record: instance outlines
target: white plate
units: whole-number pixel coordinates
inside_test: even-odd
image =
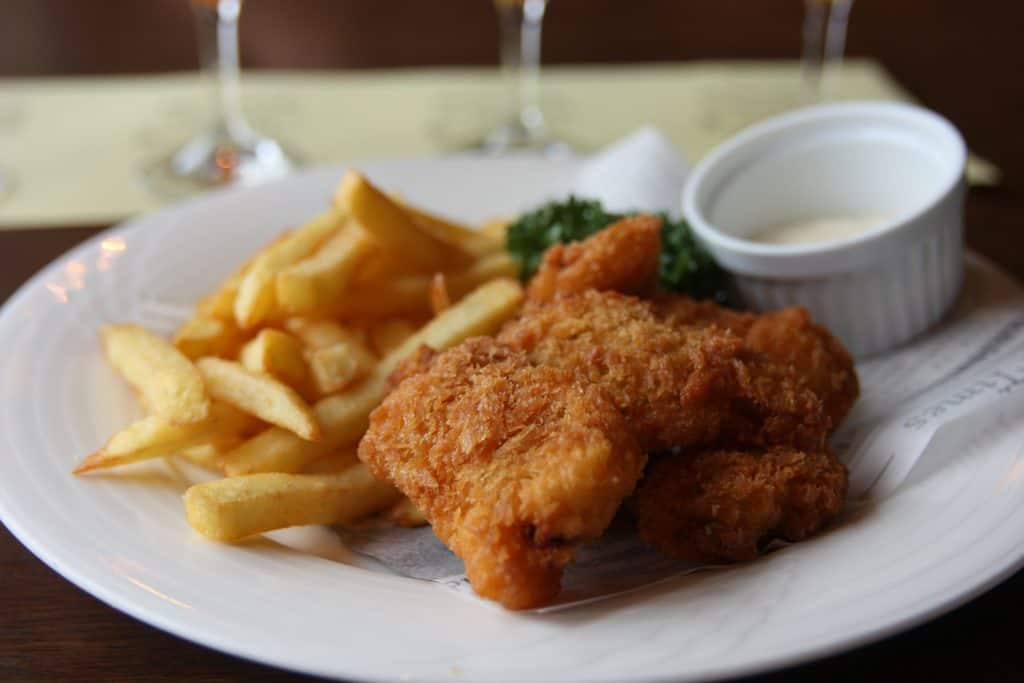
[[[231,547],[205,541],[188,529],[179,498],[184,484],[169,468],[105,477],[74,478],[69,472],[74,462],[139,413],[129,392],[102,361],[95,330],[103,322],[133,320],[170,332],[188,306],[265,241],[323,207],[342,169],[313,170],[268,187],[212,195],[117,226],[66,254],[27,283],[0,313],[0,518],[40,558],[77,585],[120,610],[171,633],[243,657],[314,674],[365,680],[690,681],[755,672],[823,656],[894,633],[959,605],[1014,572],[1024,558],[1024,424],[1008,425],[932,476],[848,520],[830,533],[733,569],[683,577],[596,604],[544,615],[507,613],[460,598],[444,587],[355,567],[262,542]],[[399,161],[366,165],[371,175],[413,201],[469,219],[505,214],[566,190],[571,180],[572,163],[451,159]]]

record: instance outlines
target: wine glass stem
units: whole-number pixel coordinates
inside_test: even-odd
[[[541,31],[547,0],[526,0],[523,7],[523,16],[521,36],[520,105],[519,118],[528,130],[539,130],[545,125],[540,104]]]
[[[849,14],[853,0],[832,0],[828,24],[825,36],[824,61],[826,68],[838,68],[842,61],[845,48]]]
[[[545,126],[540,101],[541,29],[547,0],[526,0],[522,2],[498,0],[497,7],[499,14],[501,41],[501,64],[506,83],[508,118],[522,126],[526,131],[540,133]]]
[[[811,99],[818,101],[826,98],[830,93],[832,75],[840,66],[844,55],[849,13],[853,0],[805,0],[806,11],[803,29],[803,80]]]
[[[823,47],[825,28],[827,17],[827,5],[821,0],[805,0],[805,13],[803,29],[802,78],[809,95],[814,100],[820,99],[821,93],[821,86]]]
[[[241,101],[238,23],[243,0],[219,0],[215,5],[204,2],[193,2],[197,20],[201,67],[208,80],[212,83],[215,97],[215,126],[235,142],[243,144],[254,135],[244,116]]]

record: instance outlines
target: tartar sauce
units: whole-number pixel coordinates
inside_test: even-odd
[[[774,226],[751,236],[751,240],[762,243],[779,245],[790,244],[817,243],[837,240],[853,236],[867,231],[884,221],[884,216],[829,216],[819,218],[792,222]]]

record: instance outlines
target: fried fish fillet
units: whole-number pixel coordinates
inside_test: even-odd
[[[478,337],[436,356],[425,352],[405,368],[406,377],[371,415],[369,429],[359,445],[359,456],[376,476],[390,480],[422,510],[439,538],[463,560],[474,591],[511,609],[524,609],[546,604],[559,592],[561,572],[581,544],[599,537],[640,478],[646,459],[616,406],[599,386],[577,379],[565,369],[532,365],[523,353]]]
[[[804,392],[793,387],[801,382],[819,398],[833,430],[843,420],[860,392],[852,359],[840,342],[813,321],[803,308],[790,308],[761,315],[730,310],[715,303],[655,291],[661,244],[660,238],[661,220],[654,216],[642,215],[620,220],[583,241],[549,248],[539,269],[527,288],[528,299],[535,305],[588,290],[654,295],[654,314],[666,324],[675,327],[718,327],[742,338],[749,371],[740,377],[756,402],[763,403],[782,391],[777,400],[783,412],[814,408],[800,405]],[[813,430],[797,424],[796,434],[786,437],[786,425],[768,425],[768,432],[751,434],[742,415],[738,415],[732,430],[744,433],[736,442],[763,444],[792,443],[809,449],[819,446]]]
[[[785,447],[777,447],[760,452],[721,450],[681,453],[663,457],[651,463],[631,502],[641,536],[663,554],[683,560],[700,562],[741,561],[755,558],[767,542],[774,539],[800,541],[819,531],[841,512],[847,484],[847,469],[829,452],[805,452]]]
[[[688,447],[651,465],[633,501],[644,537],[666,553],[691,560],[737,560],[755,557],[762,541],[775,536],[799,541],[837,515],[845,492],[846,472],[842,464],[825,452],[825,438],[847,414],[860,389],[851,357],[841,344],[799,307],[761,315],[729,310],[714,303],[658,292],[651,304],[586,290],[645,291],[620,282],[646,282],[655,278],[657,242],[634,239],[621,225],[615,225],[571,247],[573,269],[590,277],[564,277],[563,253],[553,256],[543,277],[529,288],[531,303],[522,319],[507,325],[501,339],[528,351],[532,361],[565,367],[606,387],[629,420],[645,449],[666,450],[680,446]],[[618,267],[629,270],[631,278],[614,277]],[[621,250],[629,267],[618,265]]]
[[[675,326],[688,326],[704,327],[715,326],[732,332],[741,337],[745,336],[759,316],[754,313],[730,309],[709,300],[696,300],[687,296],[663,292],[659,292],[653,299],[655,309],[659,317],[669,324]]]
[[[837,427],[849,412],[859,395],[859,382],[852,357],[843,345],[823,327],[814,323],[809,313],[803,308],[793,307],[759,315],[744,337],[746,348],[774,362],[789,366],[805,379],[807,385],[822,401],[833,430]]]
[[[639,215],[619,220],[583,241],[552,246],[545,251],[541,265],[529,284],[527,295],[530,300],[538,302],[551,301],[556,295],[576,293],[591,289],[616,291],[628,294],[653,293],[656,286],[660,254],[662,219],[649,215]]]
[[[506,324],[497,339],[527,353],[532,363],[565,369],[605,388],[632,427],[642,447],[652,452],[676,447],[730,443],[758,446],[783,442],[810,449],[822,448],[829,425],[820,401],[792,368],[748,353],[740,336],[712,325],[704,328],[669,324],[657,314],[651,303],[617,293],[590,290],[575,294],[565,294],[548,303],[528,305],[519,319]]]
[[[647,302],[617,293],[589,290],[577,294],[563,295],[550,303],[528,306],[520,318],[505,325],[497,339],[526,353],[533,364],[560,368],[604,388],[624,415],[644,450],[659,450],[675,445],[710,442],[717,438],[728,415],[731,362],[741,350],[742,341],[733,334],[695,330],[682,333],[660,322]]]
[[[821,400],[833,430],[837,427],[848,413],[859,395],[859,382],[852,357],[842,344],[823,327],[814,323],[807,311],[799,307],[792,307],[760,315],[729,310],[712,302],[699,302],[687,297],[662,295],[656,300],[655,307],[659,315],[672,325],[708,327],[715,326],[732,331],[743,338],[745,347],[749,353],[792,369]]]

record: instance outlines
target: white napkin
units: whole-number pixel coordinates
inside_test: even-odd
[[[618,141],[584,163],[575,181],[573,192],[580,197],[599,199],[607,211],[620,213],[632,211],[665,212],[676,218],[680,214],[681,192],[690,168],[678,150],[661,131],[652,126],[645,126]]]

